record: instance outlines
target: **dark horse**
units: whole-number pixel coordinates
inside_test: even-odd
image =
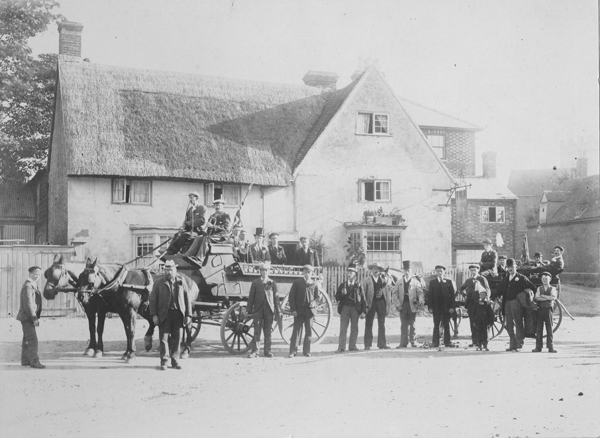
[[[46,299],[53,299],[59,291],[74,291],[88,318],[90,337],[89,345],[83,354],[101,358],[103,354],[103,334],[105,318],[107,313],[117,313],[121,318],[124,326],[127,339],[127,348],[122,357],[127,362],[135,359],[135,345],[134,340],[136,320],[136,312],[149,321],[149,326],[144,338],[146,351],[150,351],[152,344],[152,337],[155,327],[148,309],[148,300],[154,278],[146,271],[139,269],[128,270],[121,265],[112,264],[100,265],[88,259],[87,263],[64,263],[62,257],[44,272],[47,282],[43,292]],[[196,299],[198,292],[197,286],[188,276],[183,276],[188,284],[192,301]],[[98,315],[98,322],[96,327],[96,315]],[[189,351],[188,345],[185,352]]]

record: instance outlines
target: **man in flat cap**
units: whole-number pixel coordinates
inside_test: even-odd
[[[318,253],[316,251],[309,247],[309,238],[306,236],[300,236],[300,248],[297,249],[294,255],[294,265],[303,266],[308,264],[314,267],[319,267],[320,265]]]
[[[255,236],[255,243],[250,246],[248,254],[249,263],[271,262],[270,254],[268,248],[263,244],[264,239],[264,235],[263,228],[256,228]]]
[[[276,282],[269,277],[270,263],[264,262],[259,265],[260,278],[253,281],[251,285],[247,306],[248,314],[252,315],[254,322],[254,337],[250,345],[251,351],[248,357],[253,358],[257,358],[260,348],[261,334],[264,330],[264,356],[268,358],[274,357],[271,351],[271,335],[273,322],[279,320],[281,313],[277,286]]]
[[[172,255],[176,254],[180,251],[184,253],[188,250],[191,245],[193,240],[197,237],[204,234],[202,228],[205,223],[205,218],[206,208],[199,203],[199,196],[197,192],[191,192],[189,195],[189,203],[186,212],[184,221],[180,230],[174,237],[166,251],[165,254]]]
[[[446,268],[442,265],[435,266],[436,277],[430,281],[427,296],[427,304],[429,309],[433,314],[433,324],[432,347],[439,347],[440,337],[439,330],[442,323],[444,332],[444,345],[448,347],[452,346],[450,334],[450,319],[456,308],[454,286],[451,280],[444,278]]]
[[[403,275],[396,283],[391,292],[392,298],[392,302],[399,312],[401,324],[400,343],[397,348],[407,348],[409,340],[412,347],[416,347],[415,328],[415,324],[418,308],[424,305],[424,295],[423,290],[425,285],[421,279],[412,275],[412,268],[411,261],[405,260],[403,263]]]
[[[542,285],[537,288],[534,299],[538,307],[537,311],[536,332],[536,347],[532,352],[541,352],[543,345],[543,337],[544,325],[546,332],[546,345],[548,352],[553,353],[557,352],[553,347],[553,336],[552,317],[553,311],[558,294],[556,288],[550,285],[552,274],[546,271],[541,274]]]
[[[271,242],[268,248],[270,256],[271,263],[277,265],[285,265],[287,262],[287,257],[284,248],[278,244],[279,234],[274,232],[269,235],[270,241]]]
[[[517,297],[519,294],[528,290],[532,293],[537,289],[527,277],[517,272],[516,267],[516,261],[512,258],[507,260],[507,274],[502,280],[498,288],[497,295],[502,296],[502,313],[505,315],[506,327],[510,340],[509,348],[505,351],[519,352],[522,349],[524,340],[524,309]]]
[[[458,290],[465,294],[465,307],[467,310],[469,317],[469,323],[471,331],[471,335],[472,341],[469,347],[477,346],[478,344],[477,328],[475,325],[474,311],[480,300],[480,293],[483,289],[489,297],[490,293],[490,288],[487,279],[479,274],[479,265],[469,265],[469,277]]]
[[[385,270],[379,261],[367,267],[372,273],[363,282],[363,288],[366,300],[366,318],[365,323],[364,346],[365,350],[370,350],[372,345],[373,337],[373,323],[376,315],[378,323],[378,336],[377,345],[379,349],[389,349],[386,339],[385,320],[389,310],[388,305],[391,305],[390,288],[384,272]]]
[[[304,329],[303,356],[311,357],[310,351],[312,330],[312,325],[318,302],[319,291],[317,282],[311,277],[314,271],[314,267],[310,265],[303,265],[303,277],[293,282],[289,295],[289,301],[290,311],[294,319],[293,329],[290,343],[289,358],[296,356],[299,342],[298,335],[303,327]]]
[[[168,352],[172,368],[181,369],[179,362],[180,356],[180,343],[183,327],[191,323],[191,306],[187,284],[177,271],[177,266],[173,260],[169,260],[164,264],[165,275],[155,281],[149,299],[149,308],[154,324],[159,327],[160,355],[160,370],[166,370],[168,360],[166,356]]]
[[[366,312],[366,302],[362,287],[357,278],[357,269],[355,265],[349,265],[347,269],[348,279],[339,285],[335,296],[338,303],[338,312],[340,316],[340,326],[339,343],[337,353],[341,353],[345,351],[348,325],[350,324],[350,328],[349,351],[358,351],[357,345],[358,331],[358,322],[359,318],[364,319]]]
[[[497,266],[498,256],[496,251],[492,249],[492,244],[491,239],[485,238],[482,242],[484,249],[479,263],[480,267],[480,275],[485,277],[490,276],[497,276]]]
[[[36,329],[39,325],[39,321],[42,310],[42,297],[37,282],[41,275],[42,271],[39,266],[33,266],[28,269],[28,277],[22,287],[20,295],[20,307],[16,319],[21,322],[23,333],[21,355],[21,365],[41,369],[46,367],[40,363],[38,353],[38,341]]]

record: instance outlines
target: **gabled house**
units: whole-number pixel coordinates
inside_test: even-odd
[[[181,226],[189,191],[199,191],[210,208],[215,197],[225,198],[225,210],[233,216],[246,195],[241,217],[250,235],[256,227],[279,232],[282,243],[292,250],[301,234],[321,235],[326,246],[325,260],[344,262],[346,254],[344,245],[349,238],[360,239],[367,251],[367,259],[399,267],[403,258],[422,261],[425,269],[452,261],[451,208],[446,205],[447,191],[456,185],[450,168],[459,173],[474,173],[474,133],[479,128],[396,97],[378,70],[371,66],[343,89],[336,89],[337,75],[310,71],[304,78],[305,85],[287,85],[108,66],[82,61],[77,50],[59,54],[53,133],[49,162],[49,239],[55,243],[84,244],[87,251],[105,261],[124,262],[144,253],[168,238]],[[381,210],[401,213],[402,221],[364,223],[364,210]],[[461,148],[473,151],[472,162],[460,157]],[[65,38],[82,38],[74,25]],[[61,37],[70,24],[62,23]]]

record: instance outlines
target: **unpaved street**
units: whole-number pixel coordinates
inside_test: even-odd
[[[535,341],[528,339],[523,353],[504,353],[508,339],[505,333],[490,343],[491,353],[456,348],[441,352],[423,349],[393,350],[335,354],[339,322],[336,317],[326,342],[313,348],[314,357],[287,359],[287,346],[275,335],[274,359],[236,357],[225,353],[219,343],[217,327],[203,327],[190,359],[183,361],[183,370],[158,371],[158,352],[140,353],[135,364],[127,365],[118,360],[125,346],[121,320],[107,319],[106,341],[107,353],[101,360],[80,356],[86,345],[87,321],[80,318],[43,319],[39,330],[41,359],[48,367],[42,371],[19,366],[21,329],[17,320],[0,319],[2,335],[0,354],[1,380],[0,421],[3,437],[107,437],[111,436],[160,437],[187,434],[204,437],[418,437],[600,436],[600,355],[600,318],[579,317],[575,322],[565,318],[555,337],[558,355],[529,353]],[[419,317],[416,328],[421,341],[430,341],[431,320]],[[397,346],[399,338],[399,319],[388,319],[389,344]],[[144,321],[139,322],[136,336],[138,352],[143,350]],[[464,321],[459,342],[466,346],[468,329]],[[361,323],[359,343],[365,328]]]

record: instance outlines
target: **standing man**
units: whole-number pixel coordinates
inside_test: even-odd
[[[271,233],[269,236],[271,242],[268,248],[270,256],[271,263],[278,265],[285,265],[287,262],[287,257],[285,251],[283,247],[278,245],[278,241],[279,235],[278,233]]]
[[[39,325],[39,320],[42,310],[42,297],[37,282],[41,275],[42,269],[37,266],[33,266],[28,269],[28,277],[22,287],[20,295],[20,307],[16,319],[21,322],[23,332],[21,356],[21,365],[41,369],[46,367],[40,363],[38,353],[38,341],[36,329]]]
[[[452,346],[450,338],[450,330],[449,323],[451,316],[455,311],[456,306],[455,301],[455,292],[452,280],[444,278],[446,268],[440,264],[435,267],[436,277],[429,284],[428,297],[427,301],[429,309],[433,314],[433,324],[432,347],[439,347],[440,335],[439,336],[440,324],[443,324],[444,336],[444,346],[448,347]]]
[[[484,249],[479,263],[481,271],[480,274],[485,277],[492,275],[493,276],[497,276],[497,264],[498,256],[496,251],[492,249],[492,243],[490,239],[486,238],[482,242]]]
[[[271,262],[269,251],[267,247],[265,247],[263,241],[264,237],[263,228],[256,228],[255,239],[255,243],[250,246],[248,254],[249,263],[255,263],[264,262],[268,261]]]
[[[309,247],[309,240],[307,236],[300,236],[300,248],[297,249],[294,256],[294,265],[302,266],[306,265],[310,265],[314,267],[320,267],[318,253]]]
[[[543,344],[543,330],[545,325],[547,339],[546,343],[549,353],[556,353],[553,347],[553,338],[552,317],[554,305],[558,295],[556,288],[550,285],[552,274],[544,271],[541,275],[542,286],[538,287],[534,299],[538,306],[536,328],[536,348],[531,352],[541,352]]]
[[[307,357],[311,356],[310,351],[312,328],[313,319],[316,311],[318,295],[319,294],[317,282],[311,278],[314,268],[310,265],[303,265],[303,278],[296,280],[292,285],[289,295],[290,312],[294,318],[294,322],[290,346],[289,357],[292,358],[297,354],[299,332],[304,327],[303,355]]]
[[[215,211],[209,218],[207,222],[207,234],[212,237],[213,241],[219,238],[223,238],[223,240],[230,235],[230,216],[222,210],[225,203],[224,199],[215,199],[213,205]]]
[[[528,289],[532,292],[536,289],[529,279],[516,271],[516,262],[513,258],[507,260],[507,269],[508,273],[503,279],[499,287],[498,293],[502,298],[502,313],[505,315],[506,327],[510,340],[509,348],[505,351],[519,352],[523,346],[524,338],[523,308],[517,297],[522,292]]]
[[[174,255],[181,251],[181,252],[185,253],[189,248],[195,238],[204,234],[202,227],[205,223],[205,218],[206,208],[199,203],[199,196],[197,192],[191,192],[189,195],[189,202],[184,221],[179,231],[174,237],[166,251],[165,254],[170,255]]]
[[[403,261],[403,270],[404,274],[396,283],[392,290],[392,301],[399,312],[401,324],[400,343],[397,348],[406,348],[410,339],[410,343],[412,347],[416,347],[415,338],[415,324],[418,306],[424,306],[423,282],[418,278],[412,276],[412,267],[410,261]]]
[[[277,285],[274,280],[269,278],[270,262],[265,262],[260,265],[260,278],[252,282],[247,305],[248,314],[253,316],[254,324],[254,337],[251,343],[251,353],[247,356],[250,358],[256,358],[260,349],[261,335],[261,331],[264,331],[264,356],[268,358],[272,358],[271,347],[271,336],[273,321],[279,320],[281,312],[280,313]]]
[[[168,350],[172,368],[181,369],[179,364],[180,352],[180,341],[183,327],[191,322],[191,306],[187,286],[181,275],[177,274],[177,266],[171,259],[164,264],[165,275],[154,282],[153,288],[149,300],[149,308],[154,324],[159,327],[160,355],[160,370],[166,370],[167,364],[167,350]]]
[[[390,300],[389,293],[389,287],[385,278],[384,270],[380,263],[377,262],[368,266],[372,274],[364,280],[363,287],[365,292],[366,302],[366,319],[365,323],[364,350],[370,350],[372,345],[373,335],[373,324],[375,316],[377,316],[378,324],[378,338],[377,345],[379,349],[388,349],[390,348],[386,341],[385,324],[385,320],[388,310],[388,304]]]
[[[357,345],[358,331],[358,318],[364,319],[366,312],[366,302],[362,287],[357,280],[357,270],[355,266],[349,265],[347,269],[348,279],[339,285],[335,296],[338,303],[338,312],[340,316],[340,327],[339,344],[337,353],[345,352],[347,331],[350,322],[350,330],[349,351],[358,351]]]
[[[469,265],[469,277],[459,289],[461,292],[465,292],[466,297],[465,302],[465,307],[467,310],[469,317],[469,325],[470,325],[472,341],[469,347],[477,346],[477,330],[475,324],[474,311],[480,300],[480,292],[482,287],[487,293],[488,297],[490,294],[490,289],[486,278],[480,275],[479,274],[479,265]]]

